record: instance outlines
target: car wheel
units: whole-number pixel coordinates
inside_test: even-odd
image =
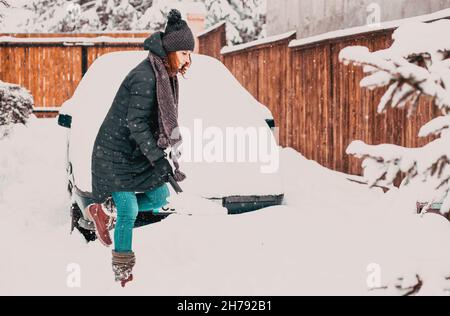
[[[69,181],[68,180],[67,187],[67,191],[70,196],[71,197],[73,193],[73,186],[71,182]]]
[[[82,234],[88,243],[91,242],[95,241],[97,238],[95,232],[80,227],[79,222],[82,216],[82,213],[80,209],[76,203],[72,205],[71,210],[72,230],[72,232],[76,229]]]

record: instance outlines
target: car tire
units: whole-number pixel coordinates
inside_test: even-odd
[[[81,227],[80,228],[79,221],[82,217],[82,213],[80,209],[76,203],[72,205],[71,210],[72,231],[72,232],[76,229],[81,233],[88,243],[95,241],[97,239],[96,235],[94,231],[87,230]]]

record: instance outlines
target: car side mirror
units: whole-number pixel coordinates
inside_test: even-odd
[[[58,119],[58,125],[59,125],[66,128],[70,129],[71,127],[72,120],[72,116],[65,114],[59,114]]]

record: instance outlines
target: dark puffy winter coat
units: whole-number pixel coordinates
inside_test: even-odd
[[[145,59],[126,76],[117,93],[110,109],[96,137],[92,155],[92,195],[96,203],[102,203],[114,192],[143,192],[151,190],[168,182],[168,175],[172,173],[172,168],[166,157],[166,153],[157,146],[158,128],[158,117],[156,91],[156,80],[154,72],[149,60]],[[159,32],[149,37],[144,43],[144,48],[161,57],[166,57],[166,53],[162,45],[161,33]]]

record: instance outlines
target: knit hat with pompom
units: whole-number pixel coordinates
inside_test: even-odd
[[[182,18],[180,11],[172,9],[168,16],[168,20],[164,34],[162,38],[163,46],[166,52],[170,52],[186,50],[194,51],[195,45],[195,39],[193,34],[191,30],[187,24]]]

